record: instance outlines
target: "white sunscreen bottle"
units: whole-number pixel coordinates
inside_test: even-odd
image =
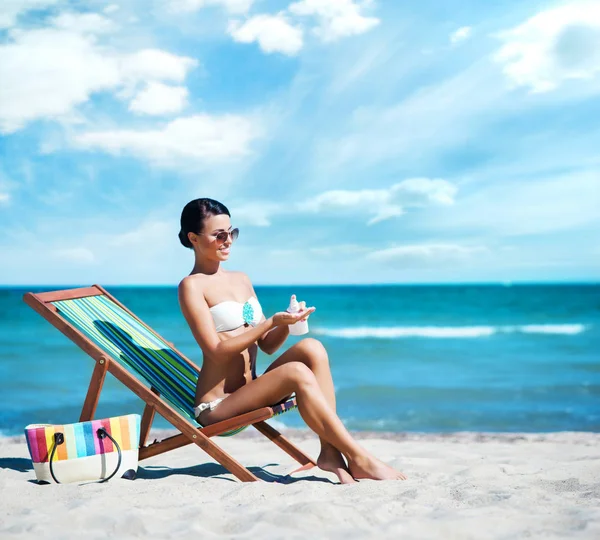
[[[299,321],[289,326],[290,335],[302,335],[308,333],[308,321],[304,320],[305,321]],[[292,295],[289,306],[287,310],[288,313],[296,313],[300,311],[300,307],[295,295]]]

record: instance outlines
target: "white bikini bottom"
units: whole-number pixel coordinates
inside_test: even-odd
[[[195,418],[197,420],[199,415],[205,410],[209,409],[212,411],[217,407],[219,403],[223,401],[226,398],[219,398],[209,402],[203,402],[201,403],[193,409]]]
[[[226,398],[219,398],[209,402],[202,402],[197,406],[193,408],[194,412],[194,416],[197,422],[200,423],[198,420],[199,415],[204,411],[208,409],[213,410]],[[280,402],[281,403],[293,398],[297,395],[293,391],[292,394]]]

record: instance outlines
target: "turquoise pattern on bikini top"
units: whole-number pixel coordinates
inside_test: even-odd
[[[248,300],[243,306],[243,311],[242,313],[243,319],[245,323],[253,326],[255,325],[254,320],[254,309]]]

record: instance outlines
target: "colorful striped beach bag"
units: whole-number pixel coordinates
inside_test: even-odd
[[[38,483],[62,483],[95,481],[104,482],[116,476],[130,479],[134,479],[137,473],[140,430],[140,415],[133,414],[123,416],[64,425],[34,424],[26,426],[25,431],[28,447]]]

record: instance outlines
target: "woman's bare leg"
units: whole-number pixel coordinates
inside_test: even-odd
[[[297,343],[285,352],[267,368],[266,373],[289,362],[298,361],[308,366],[314,374],[318,384],[331,410],[336,413],[336,403],[334,387],[330,369],[327,351],[320,341],[312,338],[305,338]],[[321,450],[317,462],[319,468],[336,474],[342,483],[350,483],[355,482],[348,470],[343,457],[338,449],[320,436]]]
[[[289,362],[248,383],[230,395],[213,410],[202,412],[201,420],[205,425],[221,421],[279,401],[296,391],[299,412],[306,423],[315,433],[339,450],[347,459],[350,472],[354,478],[391,479],[405,479],[404,475],[378,460],[353,440],[341,421],[329,406],[312,372],[305,364],[298,362]]]

